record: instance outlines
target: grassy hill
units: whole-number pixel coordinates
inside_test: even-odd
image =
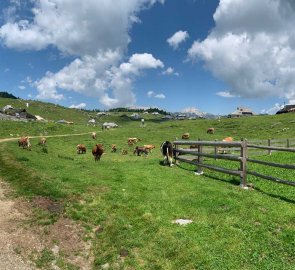
[[[87,122],[94,113],[90,113],[85,111],[83,111],[76,109],[71,109],[50,103],[48,103],[37,101],[18,99],[0,98],[0,108],[1,108],[8,104],[15,108],[24,108],[30,113],[35,115],[39,115],[44,118],[48,120],[57,121],[57,120],[64,119],[68,121],[72,121],[79,124]],[[29,103],[29,108],[26,107],[26,103]]]
[[[220,140],[225,137],[232,136],[236,141],[241,138],[256,139],[290,138],[295,137],[295,125],[294,114],[291,113],[282,115],[257,116],[231,119],[224,118],[219,121],[215,119],[199,119],[195,120],[167,121],[161,119],[162,115],[141,115],[145,120],[146,128],[155,129],[153,132],[161,132],[161,134],[167,134],[168,139],[173,140],[177,137],[181,137],[182,132],[189,132],[192,139],[214,140],[215,139]],[[72,109],[49,103],[28,100],[0,98],[0,109],[8,104],[16,108],[25,108],[32,114],[39,115],[47,120],[56,121],[62,119],[74,122],[74,126],[68,126],[60,127],[63,125],[51,123],[33,123],[27,124],[15,123],[4,121],[1,123],[0,138],[7,136],[12,133],[39,135],[41,130],[52,129],[60,133],[75,131],[92,130],[93,128],[85,126],[89,120],[93,118],[98,122],[99,127],[95,127],[99,130],[100,126],[103,122],[115,122],[121,126],[127,126],[131,128],[136,128],[140,126],[140,120],[131,120],[129,116],[133,113],[123,113],[113,112],[106,116],[99,116],[94,112]],[[214,127],[216,131],[213,135],[205,134],[208,127]],[[37,134],[33,131],[36,125]],[[19,132],[13,132],[16,128]],[[26,108],[26,103],[30,106]]]
[[[23,134],[38,135],[46,131],[48,135],[84,132],[95,130],[98,134],[96,141],[88,135],[48,138],[48,144],[45,148],[37,145],[38,139],[32,139],[32,151],[19,148],[16,142],[0,143],[0,176],[11,184],[19,195],[31,199],[44,197],[62,206],[62,213],[46,211],[36,211],[35,223],[48,231],[48,226],[63,216],[69,217],[84,226],[84,238],[91,240],[94,259],[93,269],[99,269],[108,264],[110,269],[186,269],[293,269],[294,262],[295,225],[294,188],[266,181],[250,176],[248,181],[254,184],[255,189],[246,191],[239,188],[239,178],[206,170],[204,175],[198,176],[194,175],[195,166],[184,164],[170,168],[159,164],[162,159],[159,149],[161,141],[178,139],[185,132],[190,132],[191,139],[218,140],[230,135],[236,140],[241,139],[295,138],[294,114],[267,116],[258,116],[236,119],[206,120],[162,121],[159,116],[146,115],[145,128],[140,128],[140,121],[133,121],[127,116],[121,113],[113,113],[109,116],[104,116],[99,121],[115,121],[121,126],[116,129],[102,131],[99,127],[85,126],[89,113],[37,102],[29,106],[42,116],[42,109],[46,107],[48,119],[59,119],[61,112],[66,120],[75,121],[74,125],[64,125],[53,123],[25,123],[5,121],[1,122],[0,136],[5,137],[17,131]],[[138,137],[142,139],[141,144],[153,144],[157,147],[148,157],[132,155],[133,147],[128,147],[126,143],[128,137]],[[294,153],[286,154],[275,153],[271,156],[262,156],[261,159],[279,163],[294,164]],[[255,169],[268,174],[276,174],[294,181],[294,173],[283,169],[270,169],[262,165],[256,165]],[[106,151],[100,162],[95,163],[91,153],[91,147],[96,143],[103,143]],[[76,269],[70,261],[70,256],[63,252],[61,244],[60,258],[57,263],[61,269]],[[54,258],[54,253],[46,257],[39,253],[42,268],[47,269]],[[186,226],[180,226],[171,222],[180,218],[192,219],[192,223]],[[77,143],[85,143],[87,150],[86,155],[77,155],[76,150]],[[111,154],[110,147],[113,143],[117,144],[119,151]],[[208,127],[214,127],[216,131],[213,135],[205,133]],[[126,148],[129,155],[121,156],[121,150]],[[57,239],[53,244],[60,245]],[[53,248],[49,244],[48,251]],[[224,164],[217,160],[218,165]]]

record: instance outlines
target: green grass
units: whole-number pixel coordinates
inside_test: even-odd
[[[71,137],[48,138],[47,152],[43,151],[41,146],[37,146],[37,139],[32,139],[32,152],[19,148],[16,142],[11,142],[0,145],[0,175],[10,183],[20,195],[29,197],[45,196],[64,204],[64,215],[81,222],[89,233],[98,226],[102,228],[93,236],[94,270],[109,262],[112,269],[279,269],[294,269],[295,235],[295,204],[294,188],[251,177],[249,181],[255,184],[255,191],[240,190],[238,178],[206,170],[205,175],[195,176],[193,166],[182,163],[171,168],[160,165],[161,157],[159,146],[162,141],[180,138],[182,133],[189,132],[192,139],[214,140],[233,135],[237,139],[242,137],[250,139],[285,138],[295,138],[294,125],[292,115],[260,117],[237,119],[178,121],[161,122],[156,119],[146,120],[146,128],[140,128],[140,122],[123,120],[117,114],[112,118],[121,122],[121,127],[114,130],[99,132],[97,142],[105,144],[106,153],[99,162],[95,163],[90,151],[95,142],[88,135]],[[157,148],[147,157],[134,157],[130,150],[127,156],[120,155],[121,148],[128,148],[126,141],[128,137],[138,137],[142,139],[142,144],[155,144]],[[267,174],[271,173],[294,180],[294,172],[285,172],[281,169],[270,170],[266,166],[252,164],[251,169]],[[276,154],[260,157],[275,162],[294,164],[294,154]],[[55,218],[41,212],[36,214],[44,225],[55,221]],[[178,218],[191,218],[194,222],[184,227],[171,223]],[[77,156],[75,146],[79,143],[84,143],[87,148],[87,154]],[[56,133],[70,133],[72,127],[57,125]],[[40,258],[40,264],[45,265],[51,260],[50,254],[45,253]],[[218,165],[232,167],[238,164],[218,160]],[[206,128],[212,126],[217,129],[214,135],[206,134]],[[119,147],[118,153],[111,153],[109,146],[114,143]],[[34,134],[38,133],[39,124],[31,124],[30,129]],[[14,128],[26,129],[20,122]],[[126,254],[124,260],[118,258],[122,252]],[[281,132],[284,127],[290,127],[286,132]],[[78,129],[83,130],[83,124]]]

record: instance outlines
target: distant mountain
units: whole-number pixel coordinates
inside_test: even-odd
[[[0,92],[0,98],[6,98],[15,99],[19,99],[13,95],[8,93],[9,92]]]
[[[179,118],[185,119],[185,118],[189,119],[204,118],[214,118],[218,117],[214,115],[209,113],[203,112],[199,110],[195,110],[192,112],[193,111],[187,112],[189,111],[183,112],[179,112],[173,113],[174,117]]]
[[[185,115],[187,117],[194,118],[192,117],[201,118],[216,118],[216,116],[212,114],[206,112],[202,112],[202,111],[194,107],[189,107],[185,109],[180,113],[176,113],[178,114]]]

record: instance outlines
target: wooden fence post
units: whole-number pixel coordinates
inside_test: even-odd
[[[203,170],[201,166],[198,166],[197,170],[197,174],[203,174]],[[198,155],[198,164],[202,164],[203,158],[202,156]],[[202,145],[198,145],[198,153],[201,154],[202,154]],[[200,137],[198,140],[199,141],[201,141]]]
[[[244,189],[247,189],[247,172],[246,174],[247,166],[247,141],[245,139],[241,139],[241,154],[240,169],[241,173],[240,180],[240,187]]]
[[[288,138],[287,141],[287,148],[290,148],[290,142]]]
[[[214,151],[215,157],[217,154],[217,146],[215,144]],[[217,140],[218,139],[215,139],[215,143]],[[216,160],[217,160],[216,156],[215,159]]]
[[[174,162],[176,165],[179,164],[179,160],[178,162],[177,158],[179,154],[176,150],[175,152],[174,158]],[[178,148],[178,146],[176,143],[175,145],[175,150],[179,149]]]
[[[268,139],[268,147],[272,146],[271,145],[271,139]],[[268,155],[271,155],[271,150],[269,148],[268,153]]]

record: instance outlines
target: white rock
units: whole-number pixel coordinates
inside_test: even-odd
[[[172,222],[173,223],[181,225],[186,225],[192,223],[193,221],[189,219],[177,219]]]

